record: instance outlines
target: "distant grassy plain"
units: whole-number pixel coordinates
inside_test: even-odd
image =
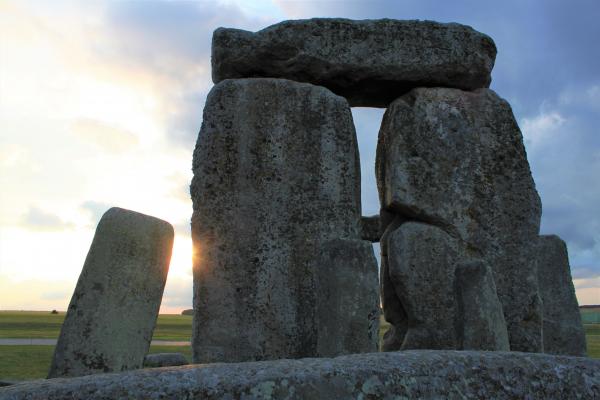
[[[53,352],[54,346],[38,345],[10,346],[0,345],[0,380],[24,380],[45,378],[49,368]],[[14,338],[58,339],[60,328],[65,316],[64,312],[57,314],[51,314],[46,311],[42,312],[22,311],[0,311],[0,339]],[[191,336],[192,316],[172,315],[159,315],[156,328],[152,340],[189,341]],[[600,358],[600,324],[584,324],[588,348],[588,356],[594,358]],[[171,352],[181,352],[191,361],[191,346],[151,346],[150,353]],[[380,330],[380,340],[390,325],[382,319]]]

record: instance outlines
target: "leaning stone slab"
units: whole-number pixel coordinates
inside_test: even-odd
[[[358,354],[329,359],[282,360],[231,364],[193,365],[107,374],[68,379],[57,379],[19,384],[0,389],[0,400],[41,399],[64,400],[134,399],[300,399],[384,399],[405,398],[442,399],[592,399],[600,397],[600,361],[586,358],[510,352],[407,351],[401,352]]]
[[[488,89],[479,89],[472,92],[445,88],[418,88],[394,101],[384,115],[378,141],[376,174],[382,207],[386,212],[439,226],[465,243],[471,258],[478,258],[490,265],[509,331],[511,351],[542,351],[542,309],[537,285],[535,245],[539,231],[541,205],[529,167],[520,131],[508,103]]]
[[[371,242],[362,240],[333,239],[317,247],[318,255],[316,259],[316,324],[318,333],[317,344],[317,355],[324,357],[332,357],[337,355],[378,351],[379,336],[379,314],[378,267]]]
[[[150,344],[164,289],[173,245],[174,231],[169,223],[153,217],[120,208],[111,208],[101,218],[68,309],[55,350],[48,377],[68,377],[141,368]]]
[[[185,356],[181,353],[157,353],[146,355],[143,365],[146,368],[154,368],[161,367],[178,366],[185,365],[189,364]]]
[[[543,306],[543,319],[544,353],[580,356],[586,356],[586,340],[578,304],[571,275],[566,244],[557,235],[544,235],[539,237],[537,255],[538,279]]]
[[[214,32],[212,46],[212,65],[213,81],[217,83],[228,78],[268,77],[283,78],[325,86],[337,94],[347,98],[351,106],[386,107],[392,101],[414,87],[429,86],[451,87],[470,90],[489,86],[497,49],[491,38],[467,26],[454,23],[445,24],[429,21],[383,19],[379,20],[317,19],[285,21],[254,33],[242,30],[219,28]]]
[[[315,244],[334,239],[360,239],[360,172],[357,142],[350,109],[346,100],[325,88],[281,79],[240,79],[223,81],[213,88],[207,98],[202,125],[194,153],[191,195],[193,201],[192,234],[195,254],[194,267],[194,289],[193,358],[195,362],[230,362],[285,358],[297,358],[317,355],[317,338],[314,258],[319,249]]]

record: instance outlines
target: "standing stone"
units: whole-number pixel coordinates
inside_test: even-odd
[[[317,300],[316,323],[318,332],[317,345],[317,354],[321,357],[333,357],[338,355],[365,352],[374,352],[378,351],[379,331],[379,314],[378,267],[371,242],[359,240],[335,239],[322,244],[316,267],[316,296]]]
[[[530,171],[520,131],[508,104],[489,89],[479,89],[472,92],[445,88],[418,88],[394,101],[385,113],[379,135],[376,173],[382,208],[387,212],[442,227],[449,233],[465,242],[468,258],[478,258],[490,265],[508,328],[511,351],[542,351],[542,311],[537,284],[535,246],[539,229],[541,206]]]
[[[318,250],[314,243],[324,243],[332,239],[360,239],[360,172],[357,142],[350,109],[346,100],[321,87],[279,79],[241,79],[223,81],[211,90],[205,106],[202,126],[194,152],[191,196],[193,201],[192,234],[194,246],[194,315],[192,346],[194,362],[227,362],[317,356],[317,338],[314,258]],[[353,332],[360,336],[367,333]]]
[[[381,19],[356,21],[345,19],[317,19],[285,21],[254,33],[242,30],[219,28],[214,32],[212,46],[212,70],[213,82],[217,83],[225,79],[259,77],[283,78],[325,86],[335,93],[347,98],[351,106],[384,107],[399,96],[415,87],[424,86],[443,86],[470,90],[489,86],[497,49],[491,38],[467,26],[454,23],[439,23],[430,21]]]
[[[456,286],[458,293],[458,306],[460,311],[459,332],[461,340],[460,349],[467,350],[510,351],[507,329],[501,305],[498,296],[491,268],[481,260],[460,263],[456,269]]]
[[[55,350],[48,378],[78,376],[106,372],[114,372],[140,368],[148,351],[160,305],[168,271],[174,236],[173,228],[169,223],[153,217],[120,208],[111,208],[101,218],[68,309]]]
[[[586,340],[578,304],[571,276],[566,244],[556,235],[539,236],[537,249],[538,271],[538,279],[543,306],[544,353],[579,356],[586,356]]]

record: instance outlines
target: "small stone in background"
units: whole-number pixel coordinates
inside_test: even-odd
[[[188,365],[189,363],[186,358],[182,353],[157,353],[146,355],[143,366],[146,368],[152,368],[173,366]]]

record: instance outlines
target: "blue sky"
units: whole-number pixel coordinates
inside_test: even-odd
[[[187,187],[191,178],[191,159],[205,98],[212,85],[210,77],[210,47],[212,31],[220,26],[257,30],[285,19],[321,17],[424,19],[467,24],[491,36],[499,49],[491,87],[510,102],[524,135],[529,160],[543,204],[542,233],[558,233],[567,243],[578,296],[582,304],[600,303],[600,122],[600,23],[600,2],[596,1],[323,1],[237,1],[68,1],[4,1],[0,2],[0,247],[0,309],[66,309],[100,215],[112,204],[164,218],[176,226],[175,249],[162,309],[174,312],[191,305],[191,244],[188,225],[191,208]],[[379,208],[373,170],[377,135],[383,109],[353,109],[361,151],[364,214],[375,214]]]

